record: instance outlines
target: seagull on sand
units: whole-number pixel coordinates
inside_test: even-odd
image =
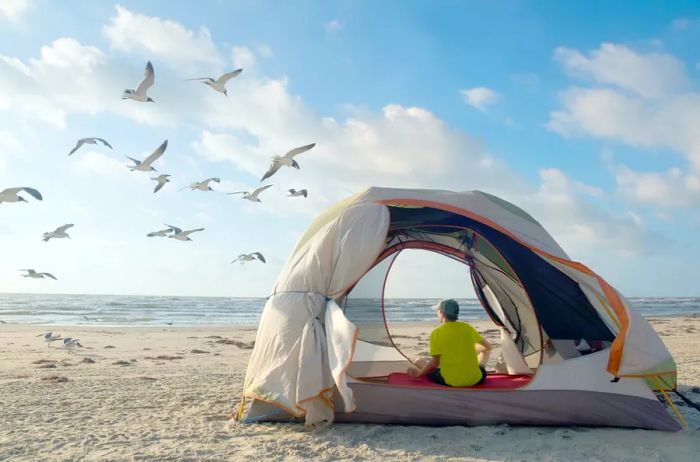
[[[285,154],[284,156],[272,156],[272,162],[267,172],[262,177],[261,182],[273,175],[283,166],[293,167],[300,170],[299,164],[292,158],[297,155],[311,149],[315,146],[315,142],[311,144],[293,149]]]
[[[98,144],[98,141],[112,150],[112,146],[105,140],[101,138],[93,137],[83,138],[78,140],[74,148],[69,152],[68,156],[70,156],[74,153],[81,147],[85,144]]]
[[[43,333],[36,336],[37,337],[43,336],[44,342],[47,343],[47,347],[50,347],[51,343],[62,339],[60,334],[55,334],[55,335],[51,332],[45,332],[47,333]]]
[[[135,90],[129,89],[123,90],[122,99],[131,99],[142,102],[155,102],[153,99],[147,96],[148,89],[154,84],[155,76],[153,67],[150,61],[148,61],[145,70],[144,77]]]
[[[25,271],[28,273],[26,274],[22,274],[23,277],[36,278],[43,278],[47,277],[56,280],[58,279],[50,273],[44,272],[38,273],[33,269],[22,269],[18,271]]]
[[[221,76],[215,80],[211,77],[187,79],[190,80],[198,80],[205,84],[209,85],[213,89],[218,92],[222,93],[227,96],[227,91],[225,85],[229,80],[239,75],[244,69],[238,69],[231,72],[226,73]]]
[[[169,235],[168,238],[172,238],[183,241],[193,241],[189,237],[190,234],[196,232],[203,231],[205,228],[201,228],[183,231],[183,230],[174,226],[166,224],[168,226],[173,229],[173,234]]]
[[[166,139],[156,150],[142,161],[140,161],[129,156],[125,156],[136,164],[127,166],[131,171],[144,171],[142,172],[157,171],[151,164],[163,155],[166,150],[168,143]]]
[[[245,262],[257,260],[261,261],[262,263],[266,263],[266,261],[263,255],[259,252],[252,252],[254,253],[246,254],[241,254],[237,257],[231,263],[238,261],[242,264]]]
[[[214,177],[213,178],[209,178],[200,182],[195,182],[184,188],[181,188],[181,190],[189,188],[189,189],[194,190],[196,189],[202,191],[214,191],[209,185],[210,182],[213,181],[220,184],[220,178]]]
[[[289,194],[288,193],[288,197],[297,197],[302,196],[307,199],[307,191],[306,189],[302,189],[298,191],[297,192],[294,188],[288,190]]]
[[[13,187],[0,191],[0,204],[4,202],[29,202],[21,196],[17,195],[21,192],[24,191],[33,197],[38,200],[43,200],[43,198],[39,191],[33,188],[27,187]]]
[[[74,339],[70,337],[67,337],[63,339],[63,348],[68,349],[72,349],[77,346],[82,348],[83,346],[80,342],[80,340],[76,338],[77,339]]]
[[[266,185],[258,188],[251,192],[247,191],[241,191],[226,193],[230,195],[239,194],[243,194],[242,199],[246,199],[251,201],[260,203],[261,201],[258,196],[262,192],[267,189],[273,185]]]
[[[53,238],[71,238],[66,232],[67,229],[74,226],[73,224],[66,224],[55,229],[53,232],[45,232],[42,236],[42,241],[47,242]]]
[[[157,181],[158,183],[155,187],[153,193],[156,193],[167,183],[171,181],[167,178],[171,176],[172,175],[166,174],[162,174],[154,178],[152,176],[151,180]]]
[[[171,227],[166,229],[157,231],[151,232],[147,234],[147,237],[164,237],[175,230]]]

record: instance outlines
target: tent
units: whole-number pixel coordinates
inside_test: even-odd
[[[360,422],[438,425],[467,425],[496,424],[621,426],[675,431],[681,427],[659,400],[653,391],[676,388],[676,367],[673,358],[652,328],[611,285],[583,264],[571,260],[537,220],[513,204],[484,192],[372,188],[335,204],[318,217],[302,237],[283,268],[264,307],[244,384],[244,401],[238,413],[242,415],[245,403],[252,403],[246,414],[248,421],[283,420],[305,420],[309,426],[325,422]],[[504,346],[515,352],[526,374],[490,376],[485,387],[451,388],[411,379],[404,374],[411,361],[397,348],[386,325],[386,309],[381,284],[375,297],[352,297],[368,273],[386,274],[397,255],[405,249],[420,249],[438,253],[468,265],[472,283],[485,312],[503,332]]]

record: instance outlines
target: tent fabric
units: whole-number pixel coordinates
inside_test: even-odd
[[[498,325],[513,327],[514,344],[536,375],[525,388],[507,391],[493,415],[512,423],[565,422],[565,411],[547,420],[547,393],[563,406],[574,397],[569,392],[589,393],[589,400],[600,399],[600,403],[581,419],[570,419],[567,423],[598,424],[608,418],[612,424],[634,426],[635,419],[645,428],[655,428],[638,409],[646,409],[657,421],[662,408],[642,378],[659,375],[675,380],[675,363],[658,336],[613,287],[583,264],[571,260],[541,225],[519,207],[480,191],[461,192],[378,188],[370,188],[329,208],[311,224],[286,262],[265,305],[244,384],[244,395],[277,408],[312,425],[322,420],[346,420],[369,415],[367,395],[358,396],[358,390],[383,397],[382,419],[391,420],[393,392],[385,386],[381,392],[351,376],[366,377],[362,372],[385,375],[405,369],[406,362],[390,340],[379,345],[362,336],[362,324],[350,322],[338,304],[372,267],[404,248],[424,248],[461,261],[472,268],[472,281],[485,309]],[[417,411],[414,422],[451,422],[439,413],[461,399],[441,389],[448,394],[438,398],[425,419]],[[614,404],[614,397],[625,395],[644,401],[628,400],[629,405],[640,407],[622,412],[620,403]],[[592,355],[582,356],[573,346],[584,341],[597,347]],[[572,376],[577,378],[573,389],[561,392]],[[514,408],[509,420],[506,401]],[[528,397],[536,396],[532,403],[520,402]],[[362,360],[353,357],[362,349]],[[383,311],[382,303],[373,306]]]
[[[532,376],[520,374],[519,375],[499,374],[488,374],[484,383],[467,387],[451,387],[437,384],[431,381],[426,377],[412,377],[405,373],[393,373],[388,376],[387,383],[391,385],[399,385],[417,387],[439,387],[448,389],[453,388],[466,390],[481,389],[512,389],[519,388],[530,382]]]

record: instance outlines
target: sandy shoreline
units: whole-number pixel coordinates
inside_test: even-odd
[[[275,424],[235,425],[227,419],[238,400],[256,327],[123,327],[49,326],[65,336],[79,337],[85,348],[71,353],[55,347],[49,348],[35,335],[47,329],[43,326],[0,324],[0,460],[248,460],[256,457],[265,460],[676,460],[695,460],[700,450],[700,415],[688,406],[680,406],[692,429],[673,434],[640,430],[573,428],[459,427],[437,428],[367,425],[338,425],[318,434],[305,433],[300,426]],[[700,317],[656,317],[651,321],[678,362],[680,388],[694,401],[700,400]],[[408,354],[417,355],[427,350],[427,336],[434,325],[430,323],[396,325],[397,341]],[[481,321],[472,324],[493,339],[496,335],[492,323]]]

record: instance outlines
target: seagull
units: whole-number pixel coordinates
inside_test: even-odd
[[[0,203],[7,202],[29,202],[21,196],[18,195],[19,192],[25,191],[33,197],[38,200],[43,200],[43,198],[39,191],[33,188],[27,187],[13,187],[0,191]]]
[[[183,231],[183,230],[174,226],[165,224],[172,229],[174,233],[168,236],[168,238],[172,238],[183,241],[191,241],[189,234],[196,232],[203,231],[205,228],[200,228],[196,229]]]
[[[47,347],[50,347],[52,341],[53,342],[59,340],[61,340],[61,335],[59,334],[55,334],[55,335],[51,332],[46,332],[48,333],[43,333],[36,336],[36,337],[43,336],[44,340],[47,344]]]
[[[237,257],[230,263],[233,263],[237,261],[240,261],[242,265],[244,262],[256,260],[256,259],[262,262],[262,263],[266,263],[266,261],[263,255],[259,252],[252,252],[254,253],[246,254],[241,254]]]
[[[260,193],[267,189],[273,185],[266,185],[258,188],[251,192],[247,191],[241,191],[226,193],[230,195],[239,194],[243,194],[243,198],[251,201],[260,203],[262,201],[258,197]]]
[[[131,171],[142,171],[146,172],[151,171],[156,171],[156,169],[150,165],[163,155],[166,150],[168,143],[166,139],[156,150],[142,161],[133,158],[128,156],[124,156],[131,160],[136,164],[127,166]]]
[[[303,196],[305,199],[307,196],[307,191],[306,189],[302,189],[298,191],[297,191],[294,189],[289,189],[288,192],[289,192],[288,197],[296,197]]]
[[[45,232],[42,237],[43,242],[48,242],[52,238],[71,238],[66,232],[67,229],[74,226],[73,224],[66,224],[57,228],[52,232]]]
[[[83,315],[80,316],[85,319],[87,321],[99,321],[99,319],[98,318],[94,318]]]
[[[166,174],[162,174],[157,177],[153,178],[152,176],[151,180],[157,181],[158,183],[155,187],[153,192],[156,193],[168,182],[170,182],[171,181],[167,178],[171,176],[172,175]]]
[[[155,78],[153,66],[149,60],[146,66],[143,80],[139,84],[136,90],[130,89],[123,90],[122,99],[131,99],[142,102],[155,102],[153,99],[147,96],[147,91],[154,83]]]
[[[93,137],[83,138],[78,140],[75,147],[69,152],[68,156],[70,156],[74,153],[81,147],[85,144],[97,144],[98,141],[112,150],[112,146],[105,140],[101,138]]]
[[[22,269],[18,271],[25,271],[28,273],[22,275],[23,277],[38,278],[43,278],[47,277],[56,280],[58,279],[50,273],[45,272],[39,273],[38,273],[33,269]]]
[[[189,188],[192,190],[196,189],[202,191],[214,191],[209,185],[210,182],[213,181],[220,184],[220,178],[214,177],[213,178],[209,178],[200,182],[195,182],[186,187],[180,190]]]
[[[226,73],[221,76],[215,80],[209,77],[203,78],[199,78],[187,79],[190,80],[198,80],[205,84],[209,85],[213,89],[218,92],[222,93],[227,96],[227,91],[225,85],[229,80],[239,75],[244,69],[238,69],[231,72]]]
[[[77,346],[79,347],[83,347],[78,338],[74,339],[70,337],[67,337],[63,339],[63,348],[70,349],[72,349]]]
[[[162,230],[151,232],[147,234],[147,237],[164,237],[169,233],[173,232],[174,230],[171,226],[170,228]]]
[[[285,154],[284,156],[273,156],[271,165],[267,172],[263,175],[261,182],[273,175],[283,166],[289,166],[298,169],[300,168],[297,162],[292,158],[295,156],[311,149],[315,146],[315,143],[314,143],[293,149]]]

